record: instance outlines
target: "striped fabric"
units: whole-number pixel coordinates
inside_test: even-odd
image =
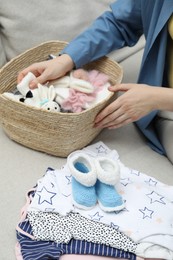
[[[107,246],[79,240],[72,239],[68,244],[63,243],[59,244],[55,242],[49,241],[39,241],[33,240],[27,235],[33,235],[32,232],[31,225],[27,219],[19,224],[19,228],[24,231],[26,235],[21,232],[16,231],[18,241],[20,245],[23,258],[23,260],[58,260],[62,254],[84,254],[91,255],[115,257],[119,258],[124,259],[136,260],[136,255],[128,252]]]

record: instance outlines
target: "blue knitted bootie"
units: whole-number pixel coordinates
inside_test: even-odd
[[[118,182],[120,178],[120,171],[118,162],[116,162],[109,158],[105,157],[98,157],[95,162],[96,167],[97,171],[97,175],[98,179],[96,183],[96,192],[98,200],[99,205],[101,209],[107,212],[118,211],[122,210],[125,206],[122,197],[117,191],[115,187],[115,186]]]
[[[72,192],[73,204],[77,207],[83,209],[90,209],[96,205],[97,201],[97,200],[95,188],[96,179],[97,177],[94,163],[90,157],[84,153],[80,152],[74,152],[68,156],[67,161],[68,166],[72,175]]]
[[[99,205],[102,210],[108,212],[119,211],[123,209],[124,208],[124,204],[122,198],[122,196],[118,194],[118,193],[113,185],[109,185],[101,182],[98,180],[97,179],[96,186],[96,192],[98,200]]]

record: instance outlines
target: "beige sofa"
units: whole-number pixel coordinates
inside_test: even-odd
[[[25,50],[45,41],[52,40],[57,40],[69,41],[86,27],[100,14],[105,10],[109,9],[110,0],[101,1],[97,0],[91,1],[87,0],[83,1],[75,0],[49,0],[51,1],[35,0],[26,1],[18,0],[14,1],[10,0],[6,1],[0,0],[0,67],[8,61]],[[1,179],[0,184],[1,195],[0,206],[0,260],[15,260],[14,248],[15,242],[15,227],[19,219],[20,210],[25,201],[25,194],[28,189],[32,187],[43,174],[48,166],[58,168],[66,162],[66,159],[58,158],[29,149],[18,144],[12,141],[7,137],[2,128],[0,128],[0,175]],[[116,130],[105,130],[92,142],[103,141],[109,148],[118,150],[121,161],[127,166],[145,173],[156,178],[165,183],[173,185],[173,167],[166,157],[159,155],[148,147],[146,141],[133,124],[127,126]],[[136,46],[117,51],[109,55],[123,66],[124,74],[123,82],[136,82],[144,46],[145,42],[143,36]]]

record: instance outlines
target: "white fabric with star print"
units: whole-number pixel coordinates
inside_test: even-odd
[[[114,150],[110,150],[104,143],[100,142],[82,149],[88,154],[95,157],[100,156],[107,156],[119,162],[121,171],[121,177],[120,181],[116,186],[117,191],[122,195],[126,205],[125,209],[119,212],[107,213],[101,210],[98,204],[91,210],[81,210],[73,206],[71,200],[71,175],[67,165],[65,165],[61,170],[48,170],[44,177],[38,181],[37,191],[28,211],[34,211],[57,212],[60,214],[64,215],[71,211],[77,213],[91,220],[110,225],[113,227],[129,236],[133,241],[141,243],[137,251],[139,253],[137,254],[145,257],[144,252],[148,248],[152,246],[156,248],[148,257],[153,257],[159,251],[158,248],[163,250],[159,252],[159,257],[162,257],[166,259],[173,259],[173,187],[166,185],[151,177],[134,169],[130,169],[123,165],[119,159],[118,153]],[[166,254],[164,250],[167,250],[169,256],[164,257]]]

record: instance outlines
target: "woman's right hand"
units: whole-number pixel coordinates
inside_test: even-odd
[[[54,80],[63,76],[68,72],[74,68],[74,63],[70,56],[66,54],[64,54],[62,55],[57,57],[53,59],[37,63],[35,63],[26,68],[20,72],[19,73],[17,79],[18,84],[28,73],[28,72],[32,72],[36,77],[37,78],[32,81],[31,81],[29,85],[31,89],[32,89],[36,88],[38,83],[40,83],[42,84],[47,82],[51,80]]]

